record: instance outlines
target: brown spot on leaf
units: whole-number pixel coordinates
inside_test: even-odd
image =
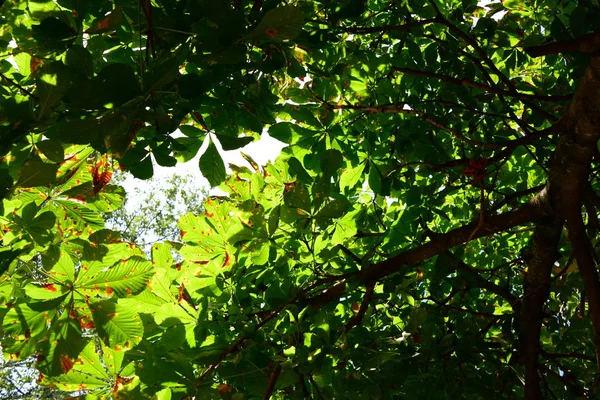
[[[46,284],[42,284],[42,288],[44,288],[44,289],[52,292],[56,292],[58,290],[53,283],[44,283]]]
[[[95,324],[87,317],[83,317],[79,320],[80,326],[83,329],[91,329],[95,327]]]
[[[225,257],[224,262],[222,268],[224,268],[230,266],[230,256],[228,252],[225,252]]]
[[[67,373],[72,369],[74,364],[72,360],[67,356],[66,355],[62,355],[60,359],[61,363],[61,368],[65,374]]]

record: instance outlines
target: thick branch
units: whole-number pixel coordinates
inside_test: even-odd
[[[526,370],[525,375],[525,400],[531,400],[542,399],[539,375],[538,364],[540,349],[540,337],[543,315],[543,306],[549,295],[551,279],[551,272],[558,255],[557,248],[562,230],[562,221],[556,217],[536,226],[533,239],[533,256],[528,265],[528,270],[525,280],[525,292],[522,303],[520,319],[520,325],[521,329],[520,336],[522,360]]]
[[[595,361],[595,358],[584,354],[578,353],[554,353],[542,351],[540,353],[550,359],[561,358],[566,358],[579,359],[589,361]]]
[[[591,54],[600,51],[600,30],[598,32],[582,36],[577,38],[560,41],[534,46],[524,48],[524,51],[531,57],[537,57],[562,53],[586,53]]]
[[[547,213],[541,205],[541,198],[546,197],[546,190],[543,191],[526,204],[516,210],[493,216],[486,216],[483,226],[473,234],[474,230],[479,224],[479,220],[435,237],[431,241],[373,265],[361,271],[359,275],[363,283],[376,281],[401,270],[404,267],[417,265],[430,258],[456,246],[466,243],[471,235],[472,240],[504,231],[513,227],[537,221]]]
[[[591,161],[595,153],[598,140],[600,136],[600,77],[600,56],[593,57],[564,118],[567,122],[565,132],[560,139],[555,152],[550,162],[550,177],[551,199],[556,202],[567,227],[574,255],[577,261],[587,295],[594,334],[593,340],[596,350],[597,367],[600,374],[600,282],[589,239],[586,233],[581,212],[582,195],[587,183]]]
[[[278,361],[274,368],[268,383],[267,388],[264,394],[263,399],[264,400],[269,400],[271,397],[274,391],[276,383],[279,377],[280,373],[282,369],[281,365]]]
[[[507,90],[491,87],[487,85],[463,79],[454,78],[447,75],[401,67],[392,67],[393,72],[394,71],[412,75],[433,78],[448,83],[460,86],[467,86],[479,89],[485,92],[495,94],[512,97],[523,100],[554,101],[562,101],[569,100],[573,97],[570,95],[538,95],[521,93],[514,90]]]

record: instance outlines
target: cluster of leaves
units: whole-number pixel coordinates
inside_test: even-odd
[[[598,242],[597,195],[598,85],[598,35],[593,31],[600,9],[592,2],[506,0],[481,8],[475,0],[383,1],[176,0],[52,1],[2,2],[0,45],[0,223],[0,330],[5,357],[14,361],[36,356],[40,384],[90,398],[436,398],[540,397],[571,398],[596,395],[594,360],[600,353],[600,289],[592,255]],[[124,204],[124,189],[110,183],[114,167],[123,168],[142,180],[153,176],[153,162],[166,167],[193,159],[206,141],[198,166],[210,183],[228,194],[206,199],[203,214],[188,213],[177,222],[182,240],[152,244],[149,260],[141,249],[105,227],[103,216]],[[261,167],[247,156],[251,168],[232,166],[229,176],[215,141],[225,150],[238,149],[258,138],[266,126],[271,136],[289,145],[275,162]],[[587,229],[577,225],[584,191]]]

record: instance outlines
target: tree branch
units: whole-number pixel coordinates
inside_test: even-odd
[[[269,400],[271,397],[274,391],[276,383],[279,377],[280,373],[282,369],[280,362],[276,362],[276,364],[274,368],[270,378],[265,392],[263,398],[263,400]]]
[[[594,361],[595,359],[594,357],[579,353],[556,353],[548,352],[541,350],[541,354],[551,359],[560,358],[571,358],[584,360],[589,361]]]
[[[367,106],[347,104],[332,104],[325,101],[309,89],[315,98],[332,110],[351,110],[375,113],[387,113],[416,115],[430,124],[451,134],[452,136],[465,143],[478,147],[493,149],[504,147],[514,147],[525,144],[530,143],[538,138],[547,136],[550,134],[555,133],[556,129],[552,127],[509,141],[497,143],[487,143],[474,140],[468,138],[461,133],[439,122],[422,111],[414,109],[405,103],[400,103],[386,104],[378,106]]]
[[[501,297],[507,301],[514,308],[516,307],[520,300],[518,297],[511,293],[509,289],[500,286],[490,282],[484,278],[473,268],[461,261],[457,265],[457,269],[468,273],[474,278],[477,283],[478,287],[489,291]]]
[[[551,199],[557,206],[568,230],[573,253],[577,262],[587,296],[593,329],[593,340],[596,350],[597,373],[600,374],[600,282],[589,239],[586,233],[581,211],[583,193],[586,187],[591,162],[596,150],[597,143],[600,136],[600,100],[597,95],[600,91],[600,56],[594,56],[581,81],[573,99],[564,117],[565,134],[561,137],[549,164]]]
[[[584,53],[591,54],[600,51],[600,31],[597,32],[581,36],[577,38],[560,41],[534,46],[526,47],[523,49],[528,56],[532,57],[537,57],[562,53]]]
[[[418,21],[413,22],[400,25],[388,25],[382,26],[366,27],[344,28],[343,30],[348,33],[357,34],[377,33],[384,32],[407,32],[414,27],[423,26],[434,23],[439,21],[435,18],[433,19],[429,19]]]
[[[514,90],[508,90],[491,87],[487,85],[463,79],[454,78],[447,75],[401,67],[392,67],[392,71],[418,76],[433,78],[451,84],[461,86],[467,86],[479,89],[485,92],[499,95],[508,96],[522,100],[555,101],[564,101],[572,99],[572,95],[538,95],[521,93]]]
[[[399,271],[405,267],[417,265],[430,258],[454,247],[465,243],[480,221],[478,220],[433,238],[431,241],[373,265],[360,271],[358,275],[363,283],[376,281]],[[539,194],[526,204],[515,210],[498,215],[487,216],[482,227],[473,235],[472,240],[506,230],[513,227],[537,221],[546,215],[546,211],[543,206],[547,190],[542,190]]]
[[[355,315],[353,315],[344,327],[344,331],[348,331],[355,326],[360,325],[368,308],[369,304],[372,299],[374,290],[374,284],[370,284],[366,286],[366,291],[358,311]]]
[[[520,349],[525,367],[525,400],[542,400],[542,395],[539,376],[538,363],[540,348],[540,337],[543,315],[543,306],[548,297],[550,291],[551,275],[552,268],[558,256],[557,249],[562,230],[562,222],[559,218],[554,217],[537,225],[533,236],[533,256],[528,264],[528,270],[525,280],[525,292],[522,303],[520,319],[521,330],[520,335]]]
[[[35,95],[31,92],[16,82],[7,77],[4,73],[0,72],[0,77],[6,82],[10,85],[15,87],[27,95],[34,99],[39,99],[39,97]]]

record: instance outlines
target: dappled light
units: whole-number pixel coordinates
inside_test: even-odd
[[[103,1],[21,0],[0,2],[0,343],[0,398],[198,399],[596,399],[600,394],[599,164],[600,112],[600,7],[595,1],[359,0],[136,0]]]

